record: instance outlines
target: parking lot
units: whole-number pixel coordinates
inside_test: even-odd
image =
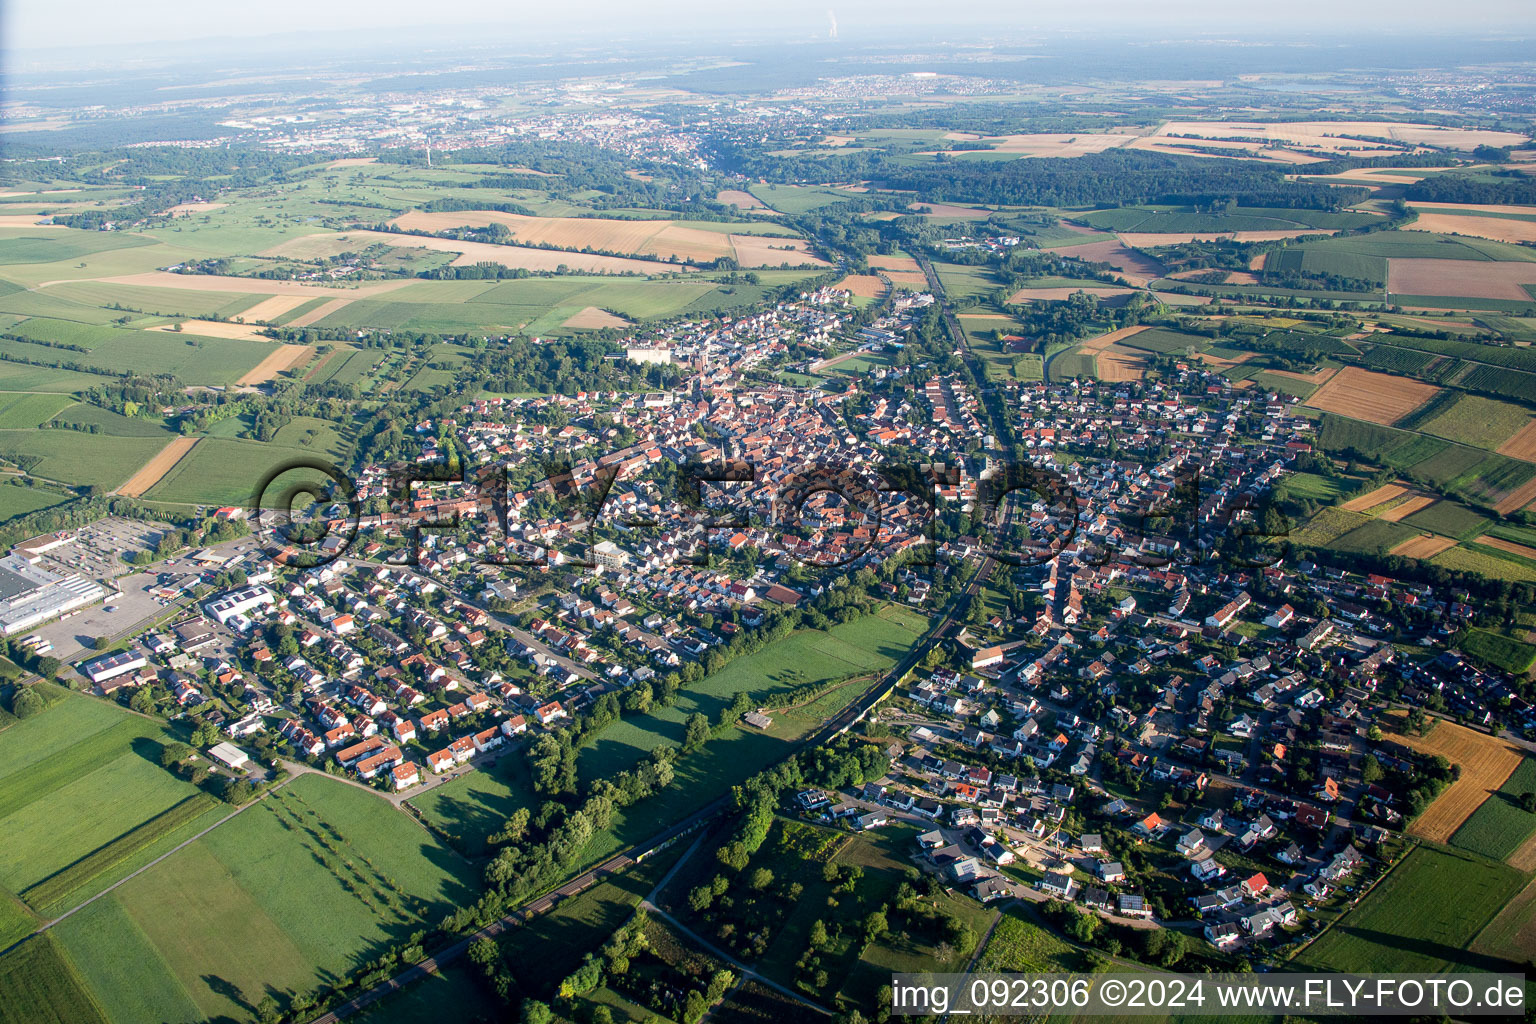
[[[162,524],[132,520],[113,516],[80,528],[73,541],[45,554],[40,563],[41,567],[60,574],[78,574],[110,586],[110,581],[132,571],[133,567],[124,562],[120,556],[142,550],[151,550],[167,528]]]

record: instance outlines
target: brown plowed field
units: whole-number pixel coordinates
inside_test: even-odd
[[[1536,284],[1536,262],[1518,262],[1441,259],[1403,259],[1393,258],[1388,261],[1388,290],[1396,295],[1445,296],[1459,296],[1532,302],[1532,296],[1522,288],[1523,284]]]
[[[1499,454],[1527,461],[1536,462],[1536,419],[1533,419],[1502,444],[1497,450]]]
[[[588,306],[570,317],[562,325],[566,327],[583,328],[625,327],[629,325],[629,321],[596,307]]]
[[[1498,538],[1484,536],[1477,538],[1477,543],[1508,552],[1525,558],[1536,559],[1536,549],[1528,546]]]
[[[1494,506],[1496,512],[1502,515],[1507,515],[1514,511],[1522,509],[1529,505],[1536,504],[1536,476],[1531,480],[1512,491],[1501,501]]]
[[[848,291],[853,295],[858,297],[877,298],[884,294],[885,282],[877,276],[871,275],[849,275],[837,283],[834,287]]]
[[[1435,502],[1437,498],[1430,495],[1417,495],[1398,505],[1379,514],[1378,518],[1386,521],[1395,522],[1399,521],[1414,513],[1422,510]]]
[[[1382,486],[1348,501],[1341,506],[1345,511],[1362,512],[1408,492],[1408,487],[1394,483]]]
[[[260,301],[251,307],[238,314],[246,322],[273,321],[278,317],[310,301],[311,296],[277,295]]]
[[[250,386],[264,383],[283,371],[303,364],[312,356],[313,350],[310,346],[285,344],[279,346],[259,364],[239,379],[236,383],[241,386]]]
[[[1519,220],[1508,218],[1480,216],[1462,216],[1447,212],[1434,212],[1419,210],[1419,218],[1412,223],[1403,226],[1402,230],[1455,234],[1484,238],[1510,243],[1536,242],[1536,221]]]
[[[1405,378],[1362,370],[1353,366],[1342,369],[1303,404],[1314,408],[1389,426],[1435,397],[1441,390],[1433,386]]]
[[[1426,534],[1403,542],[1390,549],[1390,554],[1421,560],[1427,560],[1442,552],[1455,546],[1457,542],[1453,539],[1430,534]]]
[[[1508,742],[1441,719],[1425,738],[1395,731],[1391,737],[1419,752],[1443,756],[1461,767],[1461,775],[1409,827],[1409,833],[1438,842],[1445,842],[1486,799],[1504,783],[1518,766],[1522,757],[1521,751]],[[1389,718],[1388,724],[1402,729],[1404,716]]]
[[[745,210],[760,210],[769,208],[749,192],[741,190],[726,190],[718,193],[717,201]]]
[[[199,439],[194,437],[178,437],[168,444],[118,488],[116,493],[128,497],[140,497],[161,480],[195,445]]]

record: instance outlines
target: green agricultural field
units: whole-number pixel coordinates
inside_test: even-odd
[[[521,750],[514,750],[490,765],[479,767],[414,798],[410,802],[428,823],[456,848],[471,856],[480,856],[486,851],[485,837],[500,829],[520,806],[536,811],[541,800],[533,791],[528,772],[526,757]]]
[[[27,942],[0,959],[0,1024],[107,1024],[108,1018],[101,1006],[89,995],[68,958],[50,936],[45,934]]]
[[[57,394],[16,394],[0,392],[0,429],[15,429],[36,427],[47,422],[74,403],[70,397]]]
[[[37,925],[37,920],[18,899],[8,892],[0,890],[0,949],[4,949],[31,932]]]
[[[1333,540],[1327,546],[1334,549],[1349,552],[1382,556],[1398,545],[1419,535],[1419,531],[1400,523],[1373,519]]]
[[[185,504],[243,504],[251,500],[256,483],[270,470],[298,459],[316,457],[337,461],[339,457],[338,440],[332,424],[316,421],[325,425],[312,435],[317,444],[291,447],[274,442],[208,437],[200,441],[144,496],[149,500]],[[296,439],[306,436],[307,427],[298,427],[292,436]]]
[[[1155,328],[1131,336],[1120,343],[1129,347],[1164,354],[1183,354],[1190,350],[1200,350],[1211,344],[1211,338],[1169,329]]]
[[[96,486],[110,491],[125,481],[141,466],[164,446],[164,439],[85,434],[69,430],[0,430],[0,458],[16,464],[35,476],[72,485]]]
[[[1303,401],[1309,398],[1317,391],[1317,386],[1304,381],[1258,370],[1252,372],[1250,378],[1257,385],[1265,390],[1293,396]],[[1246,367],[1233,367],[1238,371]]]
[[[30,514],[69,501],[72,495],[24,485],[15,480],[11,480],[0,486],[0,522]]]
[[[1297,969],[1348,972],[1442,972],[1454,967],[1478,970],[1509,970],[1512,964],[1466,951],[1475,936],[1521,888],[1525,878],[1512,868],[1471,854],[1423,845],[1409,853],[1367,897],[1292,961]],[[1445,893],[1455,893],[1455,899],[1445,899]]]
[[[119,249],[125,249],[156,244],[150,238],[126,233],[108,233],[73,230],[44,229],[32,235],[0,238],[0,265],[39,264],[78,259],[83,256]]]
[[[1515,675],[1521,675],[1529,671],[1536,659],[1536,647],[1500,634],[1480,629],[1473,629],[1468,631],[1461,645],[1463,652],[1480,661],[1494,666]]]
[[[91,432],[126,437],[154,437],[168,443],[175,435],[167,426],[163,417],[150,418],[128,417],[104,408],[86,403],[80,403],[67,408],[53,419],[57,424],[90,427]]]
[[[1455,571],[1474,573],[1495,579],[1502,579],[1514,582],[1536,582],[1536,569],[1526,567],[1512,560],[1486,554],[1463,547],[1455,547],[1442,552],[1430,559],[1431,564]]]
[[[226,1015],[241,1020],[269,989],[281,993],[313,988],[349,969],[383,943],[396,942],[472,897],[473,869],[382,798],[322,776],[302,776],[56,927],[59,940],[84,966],[87,983],[115,1020],[197,1021]]]
[[[830,188],[766,184],[749,186],[748,191],[761,202],[779,212],[796,215],[850,200],[867,198],[858,194]]]
[[[1531,414],[1520,406],[1467,394],[1460,394],[1450,406],[1417,427],[1424,432],[1488,450],[1495,450],[1531,421]]]
[[[975,267],[937,262],[933,265],[949,301],[961,306],[968,302],[991,294],[1002,286],[985,267]]]
[[[109,337],[92,346],[89,352],[62,350],[16,340],[0,339],[0,356],[44,362],[62,361],[90,371],[121,374],[129,371],[172,374],[189,384],[226,385],[232,383],[271,354],[271,343],[228,339],[208,338],[171,332],[117,329]]]
[[[1373,522],[1369,517],[1334,507],[1327,507],[1319,510],[1317,514],[1298,530],[1293,531],[1289,539],[1295,544],[1316,547],[1326,547],[1353,531]]]
[[[1519,801],[1523,794],[1536,791],[1536,760],[1528,757],[1523,759],[1508,779],[1484,801],[1451,837],[1450,844],[1495,860],[1505,860],[1536,830],[1536,815],[1521,809]]]
[[[1348,477],[1337,477],[1331,478],[1311,473],[1295,473],[1285,477],[1277,489],[1281,491],[1285,497],[1311,500],[1324,505],[1340,501],[1350,489],[1356,485],[1357,481]]]
[[[86,390],[93,387],[111,383],[113,378],[108,376],[5,361],[0,361],[0,391],[35,391],[67,394]]]
[[[1415,528],[1459,539],[1465,539],[1480,533],[1489,525],[1489,519],[1454,501],[1441,500],[1417,512],[1411,514],[1401,521],[1405,524]]]

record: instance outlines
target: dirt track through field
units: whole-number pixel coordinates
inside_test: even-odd
[[[1305,402],[1307,406],[1383,425],[1393,424],[1435,397],[1441,391],[1434,386],[1405,378],[1362,370],[1355,367],[1344,367]]]
[[[199,437],[179,437],[169,443],[117,489],[116,493],[126,497],[140,497],[161,480],[197,444]]]
[[[1441,719],[1425,738],[1395,731],[1391,737],[1422,753],[1444,756],[1453,763],[1461,766],[1461,774],[1409,827],[1409,833],[1438,842],[1446,842],[1476,809],[1509,778],[1518,766],[1523,756],[1521,750],[1506,741]],[[1395,729],[1406,728],[1405,713],[1389,724]]]
[[[313,352],[309,346],[283,344],[237,381],[237,385],[249,386],[264,383],[283,371],[302,364],[310,358]]]

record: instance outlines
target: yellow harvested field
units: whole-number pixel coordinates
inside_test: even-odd
[[[1132,289],[1112,286],[1102,287],[1071,287],[1025,288],[1021,289],[1008,298],[1008,302],[1013,303],[1031,301],[1046,301],[1063,300],[1078,292],[1083,292],[1100,298],[1132,294]]]
[[[1156,136],[1146,136],[1129,143],[1126,148],[1175,156],[1210,158],[1225,156],[1243,156],[1291,165],[1299,165],[1322,162],[1324,158],[1282,149],[1264,148],[1264,143],[1201,139],[1179,139]]]
[[[939,218],[960,219],[986,219],[993,215],[993,211],[941,203],[910,203],[906,209],[917,211],[926,211],[925,215]]]
[[[746,210],[764,210],[769,208],[749,192],[741,190],[725,190],[718,193],[716,201]]]
[[[1329,368],[1317,371],[1309,375],[1299,373],[1294,371],[1280,370],[1267,370],[1268,373],[1317,385],[1325,383],[1337,373],[1337,368]]]
[[[39,228],[50,230],[69,230],[61,225],[45,224],[39,222],[46,218],[41,214],[0,214],[0,228],[12,228],[16,227]]]
[[[1333,235],[1337,232],[1316,229],[1300,228],[1295,230],[1273,231],[1242,231],[1219,233],[1205,232],[1183,233],[1138,233],[1130,232],[1118,233],[1117,237],[1128,247],[1141,248],[1188,243],[1194,241],[1218,241],[1229,240],[1244,242],[1276,241],[1306,235]]]
[[[504,245],[413,235],[358,230],[331,235],[312,235],[290,240],[264,252],[265,256],[285,256],[302,259],[329,258],[343,252],[375,244],[383,244],[402,249],[416,249],[459,254],[451,263],[455,266],[473,266],[481,262],[537,271],[553,271],[562,266],[575,270],[607,274],[639,273],[650,274],[687,269],[657,261],[534,248],[515,245]]]
[[[563,326],[573,328],[583,328],[594,329],[610,327],[624,327],[629,325],[630,321],[596,307],[588,306],[574,314],[563,322]]]
[[[176,205],[169,208],[166,213],[173,216],[188,215],[195,213],[208,212],[224,208],[228,204],[216,202],[189,202]]]
[[[1510,742],[1440,719],[1427,736],[1421,737],[1409,731],[1395,731],[1393,737],[1419,753],[1443,756],[1461,768],[1461,774],[1409,827],[1409,833],[1437,842],[1446,842],[1474,811],[1514,773],[1523,756],[1521,750]],[[1406,712],[1395,712],[1386,720],[1397,730],[1406,730]]]
[[[1403,226],[1403,230],[1465,235],[1512,243],[1536,242],[1536,221],[1518,220],[1506,218],[1479,216],[1459,216],[1453,214],[1421,211],[1417,221]]]
[[[763,267],[775,267],[785,264],[792,266],[810,265],[827,268],[831,264],[809,252],[807,244],[802,239],[784,237],[734,234],[727,237],[739,265],[744,268]]]
[[[263,328],[250,324],[195,319],[181,322],[182,333],[208,337],[243,340],[270,341],[273,340],[259,333]],[[147,330],[161,332],[173,332],[173,325],[168,324],[147,328]]]
[[[309,312],[295,318],[285,326],[292,327],[307,327],[336,312],[354,301],[350,298],[339,298],[327,301]]]
[[[1410,489],[1405,486],[1395,483],[1382,486],[1348,501],[1341,506],[1344,510],[1354,512],[1362,512],[1407,493]]]
[[[1406,205],[1416,210],[1440,211],[1449,213],[1462,212],[1474,212],[1526,216],[1536,216],[1536,206],[1525,205],[1468,204],[1410,201]]]
[[[1089,133],[1067,134],[1056,133],[1016,134],[997,136],[981,136],[969,133],[946,133],[945,138],[950,141],[981,141],[989,144],[992,152],[1014,154],[1024,157],[1073,157],[1100,152],[1125,145],[1135,139],[1133,135],[1108,133],[1100,134]],[[935,151],[929,151],[924,155],[933,155]]]
[[[1107,349],[1117,343],[1149,329],[1151,325],[1137,325],[1120,329],[1083,342],[1079,347],[1079,351],[1086,353],[1097,353]]]
[[[1251,272],[1256,272],[1264,269],[1267,257],[1267,253],[1260,253],[1250,259],[1248,267]]]
[[[261,322],[270,322],[290,311],[310,301],[311,297],[307,296],[281,295],[263,299],[237,315],[248,323]]]
[[[1396,298],[1404,295],[1441,296],[1465,296],[1471,298],[1506,299],[1527,302],[1533,301],[1531,295],[1521,285],[1536,284],[1536,262],[1492,261],[1415,258],[1411,259],[1391,258],[1388,262],[1388,289]]]
[[[1395,423],[1439,394],[1440,388],[1405,378],[1363,370],[1355,367],[1344,367],[1303,403],[1310,407],[1384,425]]]
[[[1438,499],[1432,495],[1415,495],[1407,500],[1379,514],[1378,518],[1391,522],[1397,522],[1435,503]]]
[[[1321,151],[1340,152],[1356,149],[1378,148],[1386,143],[1361,142],[1344,136],[1362,136],[1381,139],[1405,146],[1429,145],[1470,151],[1479,146],[1518,146],[1528,140],[1520,133],[1485,130],[1448,128],[1433,125],[1375,121],[1323,121],[1275,123],[1215,121],[1172,121],[1164,124],[1156,134],[1160,136],[1192,136],[1211,139],[1254,138],[1267,142],[1287,143]]]
[[[258,385],[271,379],[281,372],[302,365],[312,357],[314,351],[310,346],[283,344],[237,381],[237,385],[246,386]]]
[[[1095,364],[1097,377],[1106,382],[1121,382],[1142,380],[1147,368],[1147,353],[1116,345],[1112,345],[1095,353]]]
[[[1426,534],[1405,541],[1393,547],[1389,553],[1394,555],[1421,560],[1427,560],[1444,551],[1457,545],[1454,539],[1431,534]]]
[[[867,261],[870,268],[887,270],[916,272],[920,272],[920,268],[915,259],[905,256],[870,256]]]
[[[1090,262],[1108,264],[1118,271],[1131,283],[1138,286],[1144,286],[1152,280],[1164,275],[1166,268],[1156,259],[1128,248],[1116,239],[1112,238],[1073,246],[1063,254]]]
[[[1521,871],[1528,873],[1536,871],[1536,835],[1533,835],[1521,844],[1517,849],[1506,861],[1510,865]]]
[[[1253,357],[1253,353],[1244,352],[1235,358],[1226,358],[1214,355],[1209,352],[1197,352],[1193,357],[1205,364],[1219,369],[1223,369],[1240,364]]]
[[[1503,443],[1497,450],[1499,454],[1531,462],[1536,462],[1536,418],[1533,419]]]
[[[894,284],[913,291],[922,291],[927,289],[928,283],[926,276],[920,272],[902,271],[884,271],[883,275]]]
[[[128,497],[140,497],[156,484],[195,446],[199,439],[194,437],[178,437],[170,442],[117,489],[116,493]]]
[[[1536,548],[1494,537],[1483,536],[1478,538],[1477,543],[1491,547],[1529,559],[1536,559]]]
[[[377,157],[357,157],[353,158],[343,158],[335,160],[327,164],[327,169],[333,169],[347,167],[368,165],[377,163]]]
[[[848,275],[833,287],[850,292],[854,297],[877,298],[884,294],[886,284],[880,277],[873,275]]]

